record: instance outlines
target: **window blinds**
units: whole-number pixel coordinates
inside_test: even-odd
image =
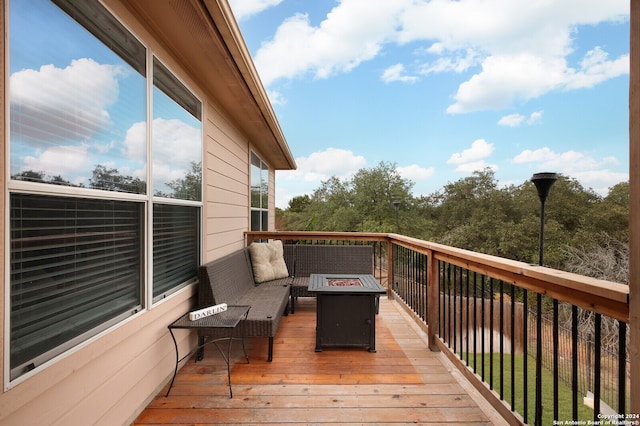
[[[197,276],[197,269],[199,262],[199,207],[194,207],[165,204],[153,204],[153,297],[157,298],[178,285],[188,282]]]
[[[11,331],[10,338],[12,378],[38,365],[40,357],[45,354],[50,358],[52,350],[59,354],[73,344],[73,339],[97,328],[104,329],[123,317],[133,314],[141,307],[142,249],[143,230],[142,203],[24,194],[11,194],[11,260],[10,299]]]

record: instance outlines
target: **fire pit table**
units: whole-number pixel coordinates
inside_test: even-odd
[[[317,295],[317,307],[316,344],[315,352],[321,352],[323,347],[334,346],[365,346],[369,352],[376,352],[375,345],[375,317],[378,297],[387,292],[372,275],[352,274],[310,274],[308,292]]]

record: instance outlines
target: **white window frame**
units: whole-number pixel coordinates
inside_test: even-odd
[[[65,343],[69,347],[45,360],[31,370],[11,379],[11,322],[11,210],[9,204],[5,210],[5,223],[6,235],[4,243],[5,249],[5,296],[4,300],[5,312],[4,349],[4,389],[8,390],[83,347],[161,302],[179,293],[188,286],[197,282],[197,275],[191,279],[177,285],[168,292],[163,293],[161,297],[153,298],[153,204],[157,203],[193,207],[198,208],[197,244],[197,253],[198,265],[202,260],[202,247],[203,195],[201,189],[200,200],[182,200],[153,197],[152,178],[151,121],[153,117],[151,92],[153,85],[153,58],[155,53],[112,12],[104,9],[137,40],[146,48],[146,83],[147,133],[146,137],[147,153],[147,179],[146,194],[137,194],[67,186],[54,185],[47,183],[21,181],[11,179],[10,139],[10,124],[5,127],[5,160],[7,185],[6,200],[10,204],[11,194],[28,194],[67,197],[79,197],[100,200],[106,199],[121,202],[143,203],[143,212],[140,225],[143,233],[141,244],[141,277],[139,285],[140,293],[140,305],[131,315],[111,321],[103,327],[96,328]],[[201,115],[200,155],[202,160],[204,154],[204,117]],[[10,123],[10,86],[6,98],[7,123]],[[204,110],[202,100],[185,84],[185,88],[191,92],[200,104],[201,114]],[[5,43],[7,47],[7,57],[9,57],[10,44],[7,37]],[[7,66],[5,74],[8,83],[10,73]],[[6,7],[8,11],[11,4],[7,2]],[[8,22],[10,13],[5,13]],[[87,0],[76,0],[82,4]],[[102,3],[96,2],[101,7]]]

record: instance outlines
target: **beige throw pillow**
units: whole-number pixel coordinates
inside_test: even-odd
[[[282,241],[278,240],[274,240],[267,243],[253,243],[249,246],[255,283],[260,283],[289,276],[288,271],[283,255],[283,248]]]

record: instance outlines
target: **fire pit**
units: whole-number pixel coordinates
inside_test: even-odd
[[[362,284],[360,280],[356,278],[354,279],[327,279],[327,285],[330,286],[339,286],[337,287],[353,286],[358,287],[362,286]]]
[[[321,352],[323,347],[332,346],[365,346],[369,352],[376,352],[375,345],[375,319],[378,296],[387,292],[372,275],[326,274],[311,274],[308,292],[317,295],[316,352]]]

